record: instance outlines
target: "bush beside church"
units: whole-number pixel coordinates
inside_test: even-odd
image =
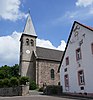
[[[18,80],[16,77],[12,77],[9,79],[7,78],[0,80],[0,96],[20,96],[18,95],[22,96],[20,95],[25,95],[29,93],[29,78],[27,77],[20,77]]]

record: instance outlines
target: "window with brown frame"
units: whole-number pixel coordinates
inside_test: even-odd
[[[69,57],[66,57],[66,66],[69,65]]]
[[[85,71],[81,70],[79,71],[78,72],[78,81],[79,85],[84,85],[85,83],[84,76],[84,72]]]
[[[65,85],[65,87],[69,87],[69,80],[68,75],[67,73],[64,77]]]
[[[91,49],[93,55],[93,43],[91,43]]]
[[[80,60],[82,58],[81,53],[81,48],[77,48],[79,49],[76,49],[76,60]]]

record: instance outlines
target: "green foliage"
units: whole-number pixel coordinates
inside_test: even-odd
[[[0,88],[4,87],[3,86],[3,83],[1,79],[0,81]]]
[[[3,87],[9,87],[10,86],[10,82],[8,78],[6,78],[2,80]]]
[[[4,71],[2,70],[0,70],[0,79],[4,79],[5,78],[4,73]]]
[[[11,76],[10,71],[10,67],[6,65],[1,67],[0,68],[0,79],[9,78],[10,78],[10,74]]]
[[[0,79],[8,78],[15,77],[19,77],[19,66],[20,65],[16,64],[13,66],[9,66],[5,65],[1,67],[0,68]]]
[[[30,90],[34,90],[37,89],[37,86],[35,82],[34,81],[30,81],[29,88]]]
[[[10,86],[15,87],[13,86],[18,86],[19,81],[18,80],[16,77],[12,77],[10,80]]]
[[[27,82],[29,82],[29,78],[27,77],[20,77],[19,74],[19,66],[20,65],[16,64],[13,66],[9,66],[5,65],[1,67],[0,68],[0,88],[3,87],[17,86],[20,85],[26,85]],[[20,83],[20,84],[19,85],[19,83]]]
[[[15,77],[19,77],[19,66],[20,65],[16,64],[15,65],[11,67],[11,76]]]
[[[19,81],[20,85],[26,85],[27,82],[29,82],[29,78],[25,76],[24,76],[20,78]]]

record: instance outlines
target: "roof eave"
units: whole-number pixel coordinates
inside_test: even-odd
[[[26,34],[23,32],[20,39],[21,42],[22,37],[25,36],[29,36],[37,38],[37,34],[35,37],[34,35]]]
[[[65,55],[69,42],[69,41],[71,37],[74,26],[76,22],[75,20],[74,23],[71,29],[71,31],[66,45],[65,50],[63,53],[62,60],[61,58],[60,64],[58,70],[58,74],[60,71],[61,65],[63,61]]]

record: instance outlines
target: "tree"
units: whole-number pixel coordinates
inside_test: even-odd
[[[2,80],[3,87],[9,87],[10,86],[10,82],[8,78],[6,78]]]
[[[15,77],[19,77],[19,66],[20,65],[16,64],[13,66],[9,66],[5,65],[1,67],[0,68],[0,79],[8,78]]]
[[[14,87],[17,86],[18,86],[19,82],[17,78],[18,77],[11,77],[10,80],[10,86]]]
[[[11,74],[10,69],[10,67],[6,65],[5,65],[1,67],[0,68],[0,73],[1,71],[0,75],[0,79],[6,78],[10,78]]]
[[[20,65],[16,64],[15,65],[11,67],[11,76],[15,77],[19,77],[19,66]]]
[[[0,79],[4,79],[5,78],[4,73],[4,71],[2,70],[0,70]]]

